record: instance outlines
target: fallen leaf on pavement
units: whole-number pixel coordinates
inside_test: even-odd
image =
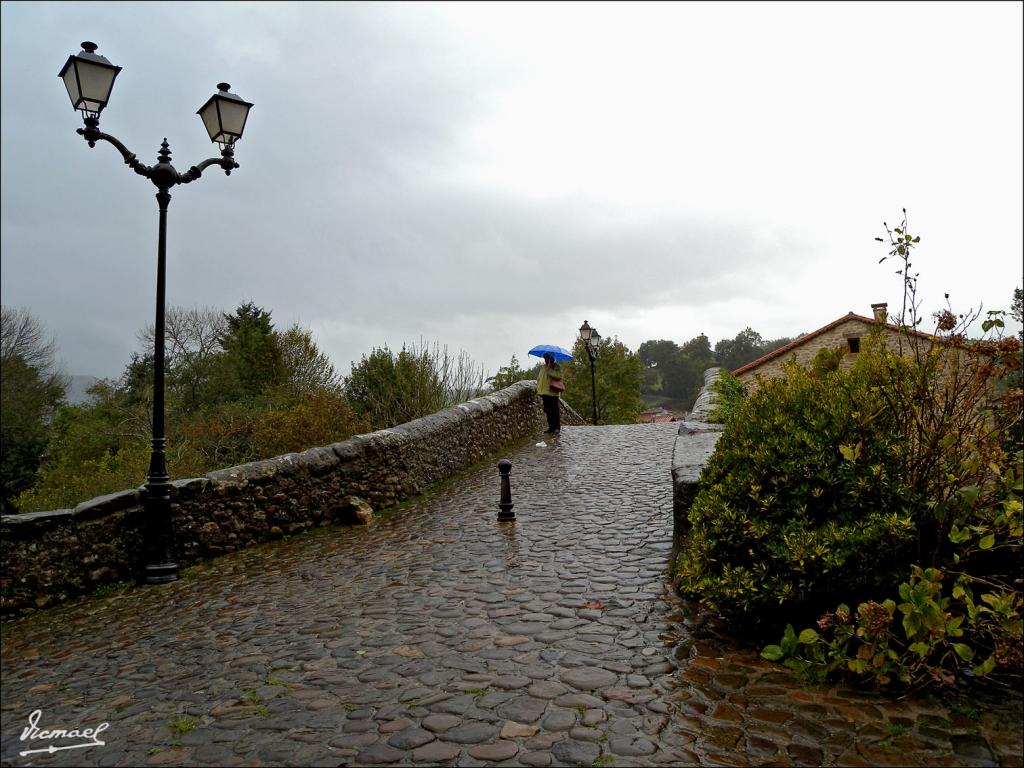
[[[420,658],[425,655],[418,649],[405,645],[400,645],[393,648],[391,651],[397,655],[409,658]]]

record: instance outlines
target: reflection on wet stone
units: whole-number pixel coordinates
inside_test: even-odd
[[[768,664],[727,634],[728,627],[675,596],[667,586],[672,524],[670,461],[677,429],[673,424],[565,428],[542,449],[532,442],[508,453],[515,466],[516,523],[496,523],[493,462],[363,528],[332,528],[244,550],[194,567],[185,580],[156,589],[130,589],[115,597],[83,600],[3,623],[2,762],[15,765],[20,731],[32,709],[42,709],[47,723],[85,726],[109,720],[110,747],[46,755],[39,765],[559,765],[792,764],[1021,765],[1020,702],[982,708],[978,720],[967,720],[932,698],[897,703],[845,689],[805,690],[783,669]],[[199,724],[178,740],[167,725],[184,712]],[[891,723],[901,725],[907,733],[886,743]]]

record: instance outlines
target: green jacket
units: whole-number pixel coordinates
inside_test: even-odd
[[[542,396],[547,395],[560,396],[560,392],[550,388],[549,383],[550,379],[562,379],[562,374],[561,367],[556,360],[550,372],[546,365],[542,366],[539,375],[537,387],[537,394]]]

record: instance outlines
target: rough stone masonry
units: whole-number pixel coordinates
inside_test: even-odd
[[[389,429],[354,437],[343,442],[224,469],[173,483],[172,516],[177,538],[179,564],[186,565],[264,541],[334,523],[365,523],[374,511],[400,504],[537,431],[542,419],[534,381],[522,381],[502,390]],[[0,611],[5,614],[53,604],[103,585],[132,579],[139,569],[143,489],[139,488],[96,498],[69,509],[0,517],[3,574],[0,580]],[[571,426],[585,421],[563,402],[562,421]]]

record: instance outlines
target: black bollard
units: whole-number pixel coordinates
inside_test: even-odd
[[[498,462],[498,468],[501,478],[501,489],[499,506],[498,521],[513,521],[516,519],[511,498],[510,481],[510,474],[512,466],[512,462],[507,459],[503,459]]]

